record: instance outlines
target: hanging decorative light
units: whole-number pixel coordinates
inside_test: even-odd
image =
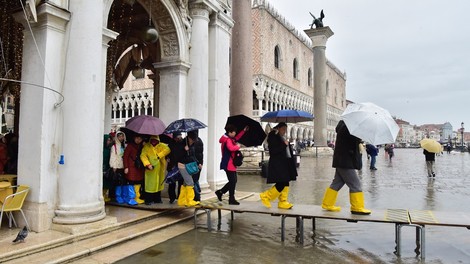
[[[132,75],[137,79],[139,79],[144,78],[145,74],[145,69],[143,69],[140,65],[140,63],[141,62],[137,63],[135,67],[132,71]]]
[[[157,30],[153,27],[152,22],[152,7],[151,3],[153,2],[150,2],[149,21],[149,25],[146,27],[142,29],[142,39],[147,43],[154,43],[158,40],[159,36],[159,34]]]
[[[142,37],[145,42],[154,44],[158,39],[159,37],[158,31],[152,26],[147,26],[149,27],[145,27],[142,32]]]

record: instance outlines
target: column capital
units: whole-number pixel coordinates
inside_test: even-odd
[[[205,2],[201,2],[197,1],[198,2],[194,2],[190,3],[189,9],[190,11],[190,15],[193,19],[198,18],[207,19],[205,20],[209,21],[209,16],[213,9],[207,5],[206,4]]]
[[[46,27],[50,27],[54,29],[58,30],[62,32],[65,32],[67,22],[70,20],[71,15],[68,11],[48,3],[44,3],[37,7],[37,22],[31,23],[31,26],[37,28]],[[25,17],[23,12],[16,12],[13,16],[17,22],[21,23],[27,30],[28,28],[28,23]]]
[[[153,63],[153,67],[157,70],[161,72],[166,71],[177,71],[187,73],[188,71],[191,67],[191,63],[182,61],[169,61],[167,62],[161,62]]]
[[[303,30],[312,41],[312,47],[314,48],[318,46],[326,46],[327,39],[334,35],[334,32],[330,29],[331,28],[327,26],[325,27]]]

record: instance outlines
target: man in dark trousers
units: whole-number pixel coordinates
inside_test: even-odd
[[[366,151],[369,156],[370,154],[371,159],[370,164],[370,170],[377,170],[377,168],[375,166],[376,162],[376,158],[378,154],[379,150],[378,149],[375,145],[370,144],[366,144]]]
[[[434,166],[435,160],[435,156],[436,154],[432,152],[430,152],[425,149],[424,148],[423,153],[425,156],[426,163],[427,169],[428,177],[435,177]]]
[[[359,143],[360,145],[362,140],[350,134],[346,124],[341,119],[336,128],[337,135],[333,158],[333,167],[336,168],[334,179],[325,192],[322,204],[322,208],[329,211],[340,211],[340,207],[335,205],[338,192],[345,184],[349,187],[350,194],[351,214],[369,215],[371,211],[364,208],[364,196],[362,190],[361,183],[355,170],[362,170],[362,156],[359,150]]]

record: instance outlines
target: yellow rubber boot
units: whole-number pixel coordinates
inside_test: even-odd
[[[104,200],[104,202],[108,202],[112,200],[109,198],[109,189],[103,189],[102,192]]]
[[[331,211],[337,212],[341,210],[342,209],[338,206],[335,206],[335,204],[337,197],[338,192],[328,187],[325,192],[324,197],[322,203],[322,208],[326,210]]]
[[[198,205],[201,203],[198,201],[194,201],[195,194],[194,187],[195,186],[185,186],[186,190],[186,206],[190,207],[193,206]]]
[[[134,188],[136,195],[136,196],[134,200],[139,204],[143,204],[145,201],[140,198],[141,195],[140,192],[141,185],[139,184],[135,185],[134,184]]]
[[[186,206],[186,196],[187,194],[185,186],[180,186],[180,190],[177,203],[180,206]]]
[[[271,208],[271,206],[270,201],[271,201],[277,198],[280,194],[275,187],[276,186],[272,186],[271,188],[264,192],[260,193],[260,197],[262,202],[265,207],[270,208]]]
[[[287,200],[289,191],[289,187],[286,186],[281,192],[279,196],[279,199],[278,208],[283,209],[291,209],[293,206],[293,204],[289,203]]]
[[[372,212],[369,210],[364,208],[364,197],[363,192],[357,192],[353,193],[350,193],[350,197],[351,211],[352,214],[364,215],[368,215]]]

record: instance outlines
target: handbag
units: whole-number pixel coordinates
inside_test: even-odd
[[[185,163],[186,172],[187,170],[188,174],[193,175],[199,172],[198,162],[194,161],[186,164]]]
[[[178,181],[183,179],[181,173],[180,175],[179,168],[176,166],[168,172],[165,178],[165,182],[169,184],[176,183]]]

